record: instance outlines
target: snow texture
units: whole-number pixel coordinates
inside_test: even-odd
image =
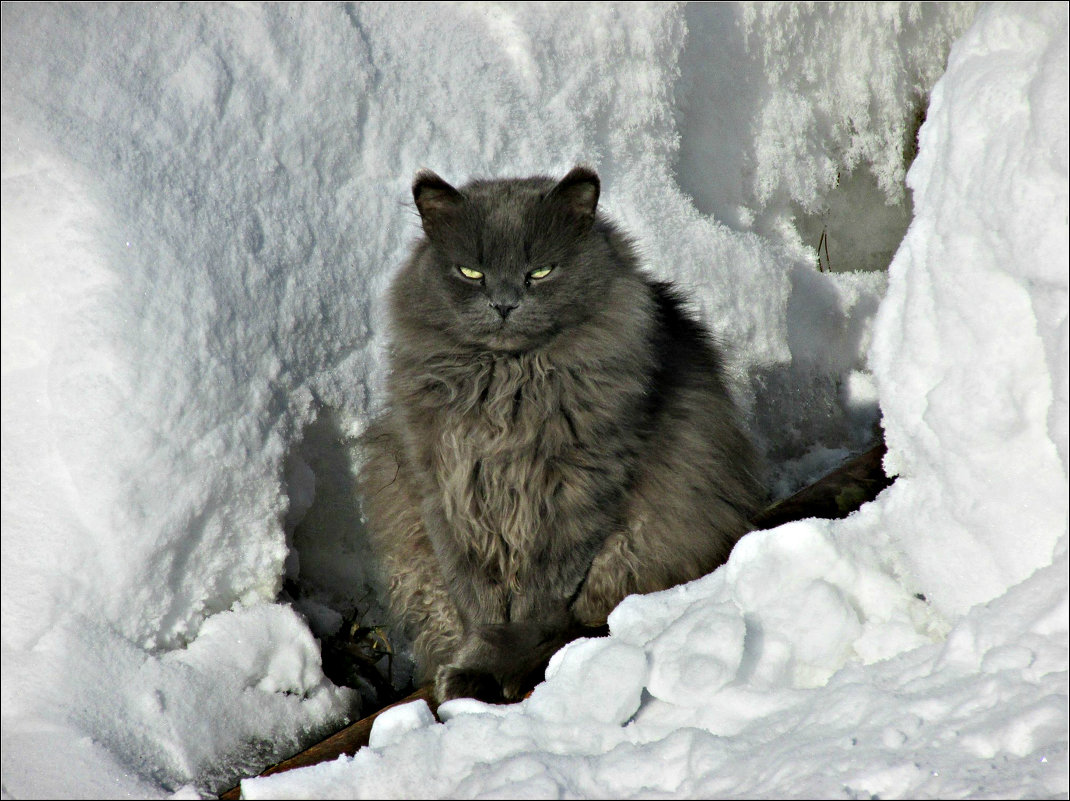
[[[880,415],[897,483],[846,521],[806,520],[745,536],[722,569],[680,588],[623,601],[610,618],[611,637],[574,642],[555,656],[531,698],[507,708],[453,700],[435,722],[425,704],[399,707],[377,719],[370,746],[352,758],[242,783],[244,797],[554,796],[1047,797],[1067,795],[1068,545],[1068,16],[1066,4],[630,4],[4,4],[2,39],[2,791],[4,797],[198,797],[223,790],[361,713],[358,696],[323,677],[317,640],[355,608],[381,615],[350,481],[356,455],[350,445],[376,408],[384,376],[383,291],[418,230],[407,187],[423,165],[458,183],[474,176],[561,174],[580,161],[596,167],[603,181],[602,207],[637,238],[648,271],[678,283],[729,350],[736,391],[770,465],[771,490],[782,497],[870,441]],[[288,579],[304,589],[294,604],[282,589]]]

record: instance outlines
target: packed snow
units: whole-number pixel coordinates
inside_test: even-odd
[[[4,4],[2,14],[2,797],[210,797],[365,712],[359,694],[324,677],[318,641],[356,609],[370,624],[383,621],[350,476],[359,455],[350,444],[376,409],[385,375],[383,291],[418,231],[408,182],[425,165],[457,183],[474,176],[562,174],[577,162],[594,165],[603,180],[602,207],[637,238],[648,270],[681,285],[730,352],[736,391],[768,463],[772,494],[784,496],[884,432],[895,485],[846,520],[804,520],[743,537],[725,566],[680,588],[626,599],[610,616],[611,636],[567,645],[528,700],[505,708],[452,700],[434,717],[423,702],[394,708],[376,721],[369,746],[353,757],[241,783],[244,797],[1065,797],[1068,792],[1068,269],[1070,265],[1067,4],[625,4]]]

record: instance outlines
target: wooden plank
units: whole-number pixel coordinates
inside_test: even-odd
[[[869,450],[855,457],[824,477],[787,498],[767,508],[753,518],[752,523],[756,529],[769,529],[785,523],[808,518],[841,519],[875,497],[893,482],[883,471],[883,458],[886,452],[886,445],[882,441]]]
[[[403,704],[424,699],[435,710],[437,706],[432,697],[430,686],[424,686],[403,699],[387,706],[373,714],[358,721],[342,729],[326,739],[263,771],[259,776],[265,776],[336,759],[342,755],[353,755],[362,747],[368,744],[370,732],[376,718],[388,709]],[[220,799],[240,799],[240,784],[219,795]]]

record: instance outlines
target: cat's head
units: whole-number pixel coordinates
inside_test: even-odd
[[[395,302],[421,316],[422,321],[459,343],[496,350],[522,351],[534,348],[588,319],[600,306],[615,275],[626,267],[613,254],[609,239],[613,228],[598,218],[599,177],[588,167],[575,167],[560,182],[545,177],[474,181],[457,189],[431,171],[420,171],[414,179],[413,194],[426,239],[404,287],[396,287]]]

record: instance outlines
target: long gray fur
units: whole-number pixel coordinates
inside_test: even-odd
[[[467,694],[490,700],[515,700],[537,680],[550,654],[583,626],[598,626],[627,594],[659,590],[699,577],[723,562],[763,499],[754,453],[725,386],[720,356],[706,330],[685,312],[672,287],[652,281],[640,271],[631,242],[597,210],[599,179],[592,170],[578,166],[559,182],[546,178],[474,181],[457,190],[429,171],[418,173],[412,190],[425,232],[390,288],[391,362],[386,409],[361,438],[365,459],[359,481],[365,516],[389,586],[391,607],[413,638],[421,678],[434,680],[439,701]],[[479,280],[463,276],[460,267],[483,274]]]

